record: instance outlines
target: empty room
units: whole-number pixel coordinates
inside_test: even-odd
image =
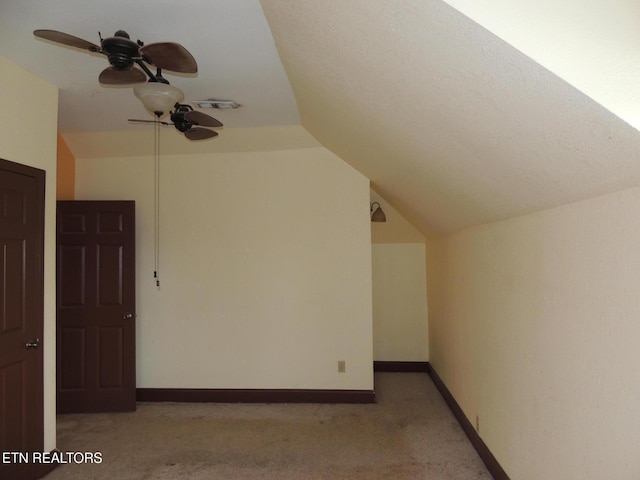
[[[1,478],[107,478],[512,479],[639,479],[640,319],[640,6],[629,0],[604,3],[483,0],[310,0],[116,1],[90,6],[80,0],[0,2],[0,166],[2,262],[0,352]]]

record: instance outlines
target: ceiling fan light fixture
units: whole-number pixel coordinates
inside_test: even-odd
[[[149,82],[134,86],[134,94],[143,104],[146,109],[158,117],[168,113],[172,110],[176,103],[180,103],[184,98],[183,92],[179,89],[168,84],[157,82]]]

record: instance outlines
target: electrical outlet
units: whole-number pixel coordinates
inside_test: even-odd
[[[338,363],[338,372],[341,373],[345,373],[346,371],[346,361],[342,360],[339,360]]]

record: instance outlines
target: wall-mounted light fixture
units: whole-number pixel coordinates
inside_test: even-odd
[[[378,202],[374,202],[370,204],[371,217],[371,221],[374,222],[386,222],[386,217]]]

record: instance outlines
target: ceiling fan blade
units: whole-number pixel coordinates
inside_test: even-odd
[[[188,130],[184,133],[187,138],[191,140],[201,140],[218,136],[218,132],[204,128],[195,127]]]
[[[185,120],[196,125],[208,127],[223,127],[222,123],[216,119],[208,115],[198,111],[190,111],[184,114]]]
[[[100,52],[100,47],[93,43],[66,33],[53,30],[43,29],[39,29],[34,31],[33,34],[38,37],[58,43],[69,46],[86,50],[93,52]]]
[[[132,68],[128,70],[118,70],[113,67],[108,67],[99,74],[99,83],[107,85],[125,85],[145,82],[147,79],[146,75],[140,70],[136,68]]]
[[[134,123],[155,124],[157,123],[163,125],[169,126],[173,126],[173,124],[167,122],[155,120],[132,119],[128,119],[128,121]]]
[[[183,73],[197,73],[197,63],[191,53],[178,43],[168,42],[160,42],[146,45],[140,48],[140,52],[147,58],[144,60],[158,68]]]

